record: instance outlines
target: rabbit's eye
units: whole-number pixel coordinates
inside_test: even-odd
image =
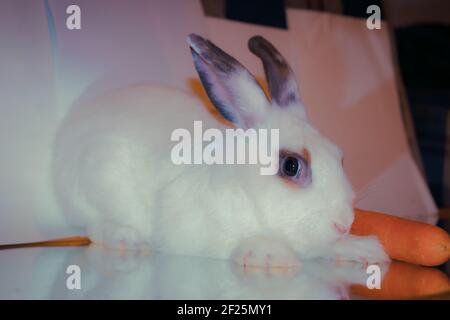
[[[297,159],[294,157],[288,156],[290,157],[285,158],[283,163],[282,166],[283,173],[287,176],[291,177],[296,176],[299,170],[300,166],[298,159]]]
[[[312,179],[311,169],[310,164],[307,159],[309,159],[309,153],[305,151],[305,157],[293,152],[282,150],[280,153],[280,159],[279,176],[301,187],[306,187],[311,183]]]

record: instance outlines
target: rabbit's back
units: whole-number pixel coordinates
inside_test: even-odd
[[[170,137],[173,131],[179,128],[192,129],[193,120],[201,120],[206,123],[212,122],[209,113],[196,98],[176,89],[154,86],[137,86],[112,92],[76,105],[67,117],[59,131],[55,143],[53,169],[55,192],[65,214],[74,225],[83,227],[94,224],[106,214],[114,221],[114,215],[121,215],[125,211],[150,211],[156,202],[155,195],[159,186],[163,185],[180,174],[183,166],[172,165],[170,157],[171,145]],[[143,221],[130,221],[130,224],[143,223]]]

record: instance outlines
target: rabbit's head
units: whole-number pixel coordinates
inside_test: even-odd
[[[339,148],[321,135],[309,122],[300,96],[294,74],[285,59],[267,40],[260,36],[254,36],[248,41],[249,49],[262,60],[271,98],[270,101],[253,76],[235,59],[210,42],[197,35],[192,34],[188,38],[195,66],[207,94],[219,112],[236,126],[244,129],[251,128],[279,129],[278,174],[269,176],[265,176],[252,171],[253,177],[246,179],[248,195],[254,202],[264,225],[279,231],[293,239],[300,247],[309,248],[334,242],[347,233],[353,220],[353,192],[342,165],[342,153]]]

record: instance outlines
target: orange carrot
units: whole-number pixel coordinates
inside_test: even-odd
[[[351,228],[351,233],[359,236],[373,235],[377,236],[380,240],[389,256],[393,259],[426,266],[434,266],[442,264],[448,261],[450,257],[450,236],[445,230],[433,225],[405,219],[385,214],[355,209],[355,219]]]
[[[359,296],[377,299],[407,299],[422,298],[450,292],[450,281],[447,275],[441,271],[433,268],[423,267],[400,262],[392,262],[388,270],[381,283],[380,289],[370,289],[363,285],[352,285],[351,288],[352,293]]]

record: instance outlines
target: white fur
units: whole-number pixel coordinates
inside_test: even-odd
[[[260,128],[280,128],[280,147],[299,152],[306,147],[311,155],[312,173],[312,184],[305,188],[288,188],[279,176],[261,176],[257,166],[235,165],[173,165],[170,159],[171,142],[170,137],[173,130],[179,128],[192,129],[193,120],[202,120],[204,129],[211,127],[225,129],[195,98],[177,90],[155,86],[139,86],[116,91],[76,106],[61,127],[55,143],[54,156],[54,173],[55,191],[66,215],[76,226],[85,227],[92,240],[114,248],[125,244],[128,249],[138,249],[145,245],[151,249],[171,253],[228,259],[241,245],[261,236],[280,239],[301,258],[322,256],[364,261],[383,261],[389,259],[376,239],[364,239],[360,242],[352,236],[342,238],[334,228],[334,222],[349,228],[353,220],[352,200],[353,192],[341,165],[341,151],[310,125],[301,109],[268,107],[262,121],[256,125]],[[353,253],[356,241],[358,252]],[[272,255],[278,252],[266,252]]]

